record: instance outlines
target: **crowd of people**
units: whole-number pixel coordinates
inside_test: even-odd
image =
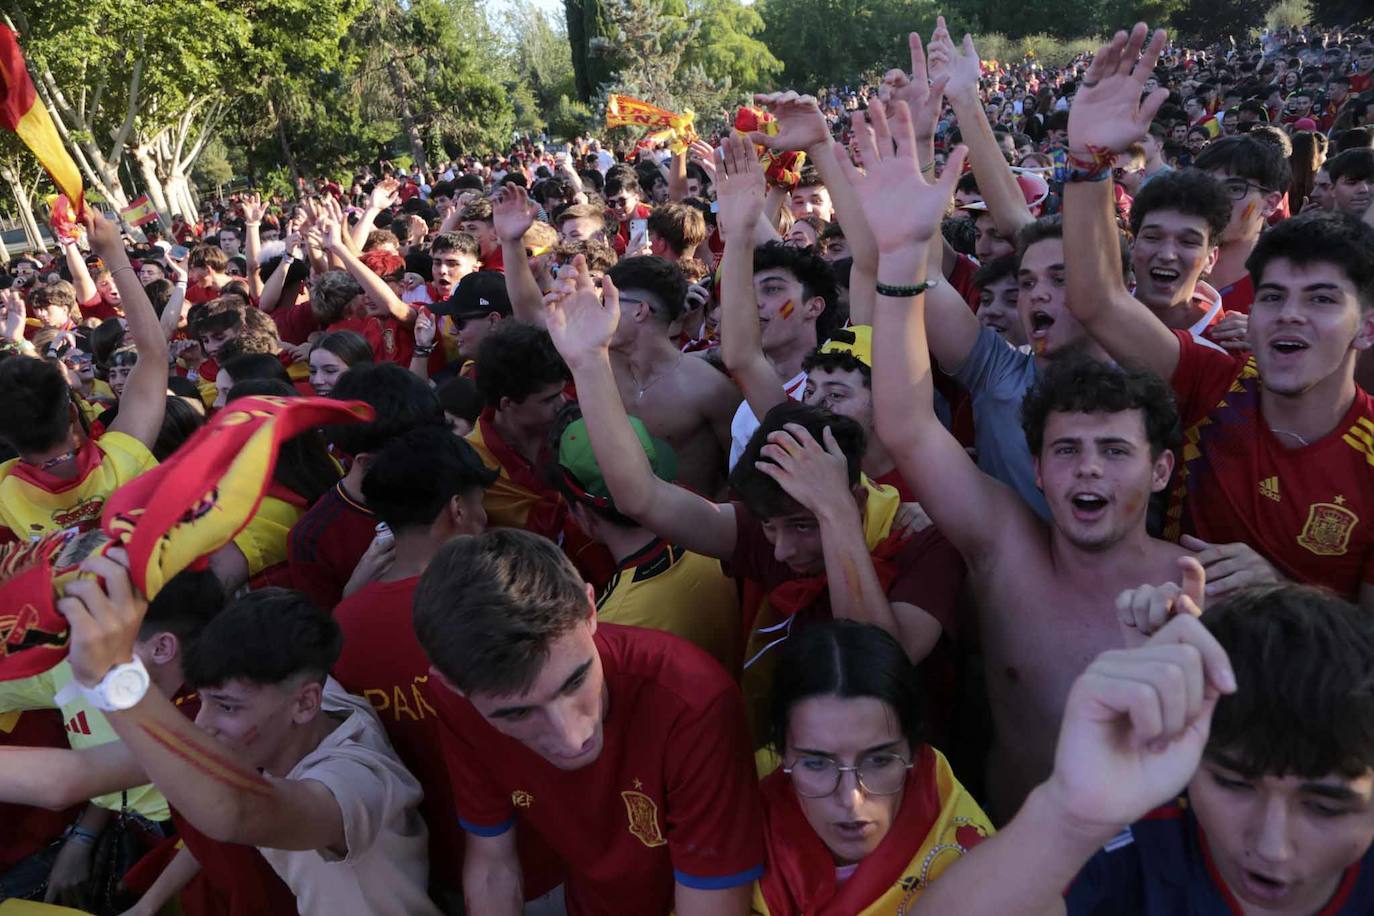
[[[0,899],[46,900],[101,914],[897,914],[1366,914],[1374,912],[1374,180],[1374,31],[1287,30],[1229,47],[1189,50],[1141,24],[1067,67],[985,61],[940,20],[930,38],[910,35],[911,65],[862,88],[757,95],[742,129],[681,145],[519,142],[502,155],[465,157],[433,171],[374,163],[343,184],[303,180],[295,200],[244,193],[207,206],[201,221],[135,231],[89,208],[55,251],[15,258],[0,287],[0,555],[57,532],[97,530],[121,488],[291,404],[347,404],[359,415],[287,437],[244,525],[147,595],[124,549],[97,549],[56,598],[68,632],[35,636],[24,608],[0,605]],[[57,644],[66,657],[35,672],[24,660]]]

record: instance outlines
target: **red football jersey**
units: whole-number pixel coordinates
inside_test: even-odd
[[[1302,448],[1287,448],[1260,415],[1261,380],[1253,356],[1225,354],[1193,342],[1184,331],[1174,331],[1180,342],[1180,363],[1171,379],[1185,432],[1182,461],[1171,490],[1166,533],[1174,538],[1185,532],[1213,543],[1247,542],[1285,576],[1303,583],[1325,586],[1354,601],[1363,583],[1374,583],[1374,433],[1374,398],[1358,387],[1354,403],[1332,433]]]
[[[323,495],[292,527],[287,539],[287,560],[292,587],[304,592],[320,609],[332,610],[342,598],[342,593],[358,562],[375,537],[377,520],[372,512],[345,492],[341,481]]]
[[[84,807],[84,803],[63,811],[54,811],[27,805],[0,803],[0,866],[0,875],[31,855],[44,849],[74,822]],[[18,747],[69,748],[62,715],[55,709],[0,713],[0,747]]]
[[[595,763],[575,771],[559,770],[519,742],[494,730],[465,699],[433,680],[428,685],[440,718],[441,735],[462,826],[477,836],[498,836],[519,821],[542,835],[568,865],[567,896],[568,913],[666,914],[673,908],[674,880],[694,888],[719,889],[750,883],[762,875],[764,858],[757,781],[739,690],[718,663],[686,641],[663,632],[600,623],[595,636],[609,694],[603,749]]]

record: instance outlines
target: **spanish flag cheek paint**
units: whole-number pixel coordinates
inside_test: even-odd
[[[779,309],[779,316],[783,319],[789,318],[793,313],[795,309],[793,300],[787,299]]]

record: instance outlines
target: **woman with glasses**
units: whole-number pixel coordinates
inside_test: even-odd
[[[907,912],[929,883],[974,845],[993,833],[989,820],[956,779],[944,757],[924,741],[920,676],[899,643],[879,627],[848,620],[836,620],[805,628],[788,641],[779,660],[772,701],[771,729],[782,766],[762,781],[768,863],[766,872],[755,888],[754,912],[771,916],[875,916]]]

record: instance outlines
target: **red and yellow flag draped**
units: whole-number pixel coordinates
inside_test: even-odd
[[[74,205],[75,214],[80,217],[85,205],[81,176],[76,164],[66,149],[45,106],[38,98],[15,33],[8,26],[0,25],[0,125],[16,134],[32,150],[58,187]]]
[[[680,153],[697,137],[693,126],[694,114],[689,110],[679,114],[660,108],[642,100],[624,95],[613,94],[608,97],[606,127],[637,126],[649,128],[649,133],[644,139],[652,137],[654,142],[668,142],[673,152]]]

